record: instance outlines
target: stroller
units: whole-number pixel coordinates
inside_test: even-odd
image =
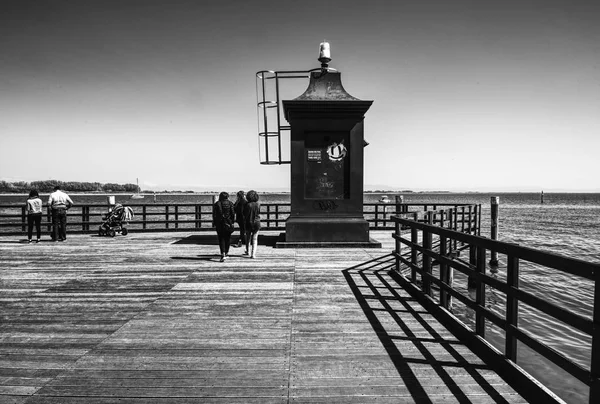
[[[126,236],[128,233],[126,226],[129,221],[133,219],[134,215],[133,211],[130,207],[126,207],[120,204],[116,204],[107,214],[102,217],[103,222],[100,226],[98,232],[99,236],[106,236],[114,237],[118,233]]]

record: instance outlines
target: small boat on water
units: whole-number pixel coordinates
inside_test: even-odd
[[[383,195],[380,199],[379,202],[382,203],[390,203],[391,201],[391,200],[387,195]]]
[[[130,199],[142,199],[145,197],[139,192],[141,191],[139,185],[139,181],[136,177],[137,191],[137,192],[131,195]]]

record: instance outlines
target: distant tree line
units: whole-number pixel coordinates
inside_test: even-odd
[[[69,192],[123,192],[132,193],[137,192],[137,184],[131,184],[102,183],[94,182],[82,182],[49,180],[26,182],[24,181],[10,182],[0,180],[0,193],[28,193],[34,189],[40,192],[51,192],[57,184],[63,190]]]

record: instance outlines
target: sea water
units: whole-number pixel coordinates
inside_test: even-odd
[[[490,238],[490,197],[496,196],[500,197],[498,240],[517,244],[591,262],[600,263],[600,193],[546,193],[542,201],[540,193],[402,193],[405,203],[465,203],[482,205],[482,236]],[[583,316],[592,318],[594,287],[592,282],[521,261],[520,272],[520,287],[525,290]],[[519,326],[588,370],[591,358],[591,338],[584,334],[524,304],[519,305]],[[569,403],[588,403],[588,387],[519,342],[518,364]],[[213,194],[183,193],[146,194],[144,199],[130,199],[130,194],[115,194],[117,203],[132,206],[144,204],[209,203],[213,201]],[[488,287],[486,295],[486,306],[501,316],[505,316],[505,299],[503,295]],[[76,204],[107,204],[107,195],[90,194],[70,194]],[[487,323],[486,338],[503,353],[504,342],[503,332]],[[266,193],[261,195],[261,203],[289,203],[289,193]],[[474,324],[473,312],[456,304],[454,313],[469,326]],[[26,195],[0,195],[0,204],[10,204],[25,203]],[[366,193],[364,203],[375,203],[381,199],[383,193]],[[500,264],[494,276],[505,281],[506,269],[500,255]],[[385,193],[390,199],[394,201],[394,193]],[[46,201],[47,195],[42,195],[42,200]]]

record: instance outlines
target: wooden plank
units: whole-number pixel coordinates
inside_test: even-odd
[[[258,259],[243,258],[241,249],[232,249],[230,261],[218,263],[218,246],[188,233],[133,233],[125,237],[107,238],[81,235],[69,236],[67,243],[41,243],[35,246],[0,243],[0,272],[0,288],[13,291],[0,297],[0,388],[0,402],[55,403],[182,403],[396,402],[400,401],[492,402],[502,395],[510,402],[523,402],[519,396],[387,276],[390,262],[378,258],[387,255],[395,242],[386,232],[383,251],[356,249],[275,249],[260,245]]]

